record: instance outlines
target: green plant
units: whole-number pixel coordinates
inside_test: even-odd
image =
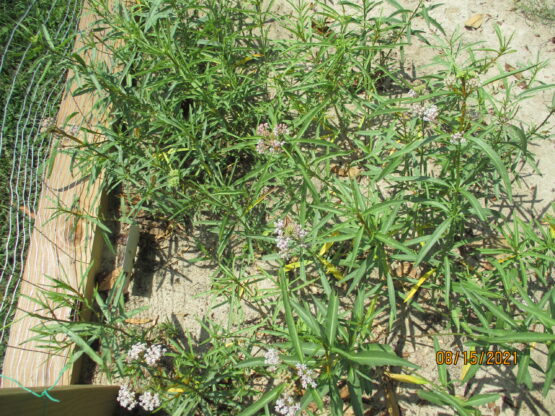
[[[87,65],[74,55],[67,60],[81,80],[81,91],[97,91],[101,105],[110,109],[109,125],[96,129],[104,138],[98,143],[81,141],[70,151],[77,165],[94,179],[103,173],[108,190],[123,187],[127,209],[122,220],[131,221],[140,212],[202,228],[205,234],[195,238],[203,260],[210,260],[215,268],[212,293],[225,296],[231,309],[227,328],[208,326],[207,354],[201,354],[173,340],[118,332],[119,345],[111,344],[99,327],[78,323],[44,328],[43,337],[83,324],[78,344],[82,349],[99,339],[102,355],[90,350],[104,370],[125,378],[145,374],[143,389],[157,391],[160,402],[150,401],[175,414],[256,414],[264,411],[342,414],[348,405],[357,416],[365,413],[366,401],[376,392],[375,379],[423,384],[419,396],[435,404],[451,406],[460,414],[478,414],[477,406],[495,399],[494,395],[455,396],[444,366],[438,366],[439,382],[428,380],[390,346],[375,341],[376,318],[385,318],[387,331],[395,327],[401,312],[430,311],[440,315],[467,347],[483,351],[497,346],[519,353],[517,382],[530,387],[531,344],[544,344],[549,353],[542,386],[546,396],[555,371],[553,321],[553,229],[508,218],[491,200],[513,202],[512,188],[526,165],[534,165],[529,143],[543,138],[555,106],[547,110],[545,119],[534,127],[514,123],[521,101],[553,86],[535,82],[543,63],[534,63],[508,72],[498,67],[500,58],[511,52],[508,41],[497,27],[498,48],[465,44],[459,35],[430,39],[411,26],[417,16],[441,31],[422,1],[412,11],[391,0],[392,13],[377,15],[378,2],[366,0],[360,5],[344,2],[338,5],[291,3],[292,16],[276,16],[256,1],[240,6],[216,1],[143,1],[109,10],[103,1],[93,2],[107,31],[105,41],[114,59],[113,68]],[[440,49],[433,72],[410,79],[394,69],[414,35]],[[168,363],[155,368],[110,357],[137,344],[141,355],[156,345],[166,344]],[[250,302],[264,312],[254,325],[242,328],[240,301]],[[270,18],[283,30],[284,39],[270,39],[268,28]],[[474,364],[459,383],[469,383],[481,366]],[[272,290],[260,291],[255,284],[263,279],[272,284]],[[271,271],[251,272],[261,261],[271,265]],[[120,317],[103,314],[108,329]],[[345,385],[350,393],[346,404],[339,390]],[[263,388],[252,388],[257,377],[264,379]],[[102,298],[95,297],[101,311],[106,310]],[[94,33],[85,49],[94,48]]]

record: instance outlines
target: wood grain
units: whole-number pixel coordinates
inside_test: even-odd
[[[24,343],[34,334],[30,329],[42,323],[40,319],[28,316],[28,312],[45,315],[38,305],[28,298],[35,299],[40,296],[41,290],[50,284],[47,276],[64,280],[90,297],[95,272],[100,260],[102,239],[92,222],[67,214],[54,215],[59,207],[90,216],[97,217],[102,206],[101,179],[93,183],[72,167],[71,156],[57,151],[51,172],[45,176],[29,246],[20,287],[20,295],[14,320],[12,324],[2,373],[28,387],[53,385],[66,364],[70,351],[66,350],[61,355],[55,355],[45,350],[39,350],[35,341]],[[57,126],[62,129],[72,113],[71,124],[92,129],[105,121],[106,112],[92,111],[95,101],[94,94],[73,95],[78,85],[72,83],[62,100],[57,118]],[[83,38],[98,18],[85,2],[79,25],[79,34],[73,50],[78,53],[83,45]],[[85,62],[104,62],[110,65],[110,55],[104,45],[96,44],[97,53],[80,53]],[[64,373],[57,385],[67,385],[76,381],[78,374],[75,367]],[[76,142],[58,134],[58,147],[72,146]],[[67,308],[57,314],[58,319],[71,319],[71,310]],[[4,378],[1,382],[1,388],[16,387],[16,383]],[[85,138],[84,133],[80,132],[75,135],[80,141]],[[93,141],[100,139],[87,134],[86,140]],[[70,70],[67,80],[71,80],[73,76]],[[102,38],[102,32],[97,32],[97,37]],[[86,269],[92,265],[88,275]]]

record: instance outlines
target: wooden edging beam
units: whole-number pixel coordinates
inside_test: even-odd
[[[74,385],[70,386],[56,387],[48,391],[51,397],[60,402],[55,402],[47,397],[34,397],[30,392],[17,388],[10,388],[0,389],[0,415],[41,416],[47,415],[54,416],[73,416],[77,414],[81,416],[109,416],[114,414],[115,410],[118,386]],[[31,388],[39,395],[49,387]]]
[[[86,295],[91,295],[94,276],[99,264],[102,250],[102,238],[96,226],[91,222],[71,214],[59,213],[60,208],[97,218],[102,208],[101,184],[99,180],[92,184],[73,167],[70,155],[57,151],[50,173],[45,176],[29,246],[20,287],[20,295],[8,342],[2,373],[6,378],[0,379],[1,388],[18,387],[12,379],[26,387],[68,385],[76,382],[78,377],[78,367],[74,366],[60,376],[62,370],[66,365],[71,351],[67,350],[60,354],[54,354],[48,350],[40,349],[36,341],[25,342],[34,335],[31,329],[41,324],[41,320],[28,314],[49,315],[30,299],[41,297],[41,291],[51,284],[49,277],[63,280]],[[74,96],[77,85],[73,83],[62,99],[55,126],[82,141],[86,136],[82,131],[65,126],[69,119],[72,125],[93,130],[96,126],[105,122],[106,115],[93,110],[96,98],[93,93]],[[85,0],[79,26],[79,33],[73,50],[87,63],[105,62],[110,68],[110,56],[105,45],[98,43],[94,54],[81,52],[85,37],[98,19]],[[71,146],[75,142],[59,133],[54,140],[59,148]],[[57,312],[57,319],[70,320],[72,311],[67,308]],[[101,137],[93,137],[87,133],[86,141],[98,141]],[[29,414],[15,412],[10,408],[10,414]],[[103,32],[96,32],[96,36],[101,37]],[[70,70],[68,80],[74,77]]]

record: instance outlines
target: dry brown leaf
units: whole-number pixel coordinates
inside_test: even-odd
[[[318,407],[316,403],[312,402],[308,405],[308,410],[314,413],[318,411]]]
[[[484,21],[484,19],[486,15],[484,14],[475,14],[465,22],[464,26],[468,29],[476,29],[480,28]]]
[[[313,20],[311,25],[312,29],[319,33],[320,35],[324,36],[328,36],[331,32],[331,30],[329,26],[331,22],[330,22],[329,18],[324,21],[317,21]]]
[[[348,400],[349,400],[350,395],[348,387],[348,385],[346,385],[342,387],[339,392],[341,399],[345,401]]]
[[[490,263],[486,261],[482,260],[481,262],[480,260],[480,268],[477,270],[483,269],[489,271],[491,271],[495,269],[495,267]]]
[[[149,318],[129,318],[125,320],[126,323],[131,324],[137,325],[141,325],[149,323],[153,321],[153,319]]]
[[[385,380],[384,378],[386,402],[387,404],[387,409],[390,416],[401,416],[399,408],[398,399],[394,389],[390,382]]]
[[[508,72],[514,71],[517,69],[511,65],[507,63],[505,65],[505,70]],[[523,79],[523,75],[521,73],[517,73],[517,74],[512,75],[519,80]]]
[[[418,279],[421,275],[421,271],[420,268],[415,268],[412,263],[408,262],[402,262],[393,270],[395,278],[396,277],[409,277],[414,279]]]
[[[347,170],[343,167],[338,166],[340,165],[335,164],[333,166],[332,164],[330,171],[335,174],[339,176],[343,177],[347,176]]]
[[[527,83],[523,80],[523,76],[522,73],[516,73],[518,74],[513,74],[513,75],[517,80],[522,81],[517,84],[521,89],[525,89],[529,87],[528,86]],[[508,73],[509,72],[516,70],[516,68],[511,65],[507,63],[505,65],[505,69]]]
[[[345,177],[354,178],[358,177],[360,175],[361,169],[358,167],[354,166],[347,169],[347,168],[336,164],[332,164],[330,170],[331,172],[341,177]]]
[[[98,289],[100,291],[107,291],[111,289],[114,285],[117,279],[121,273],[122,269],[121,267],[118,267],[106,275],[99,284]]]
[[[360,175],[360,169],[357,167],[352,167],[348,170],[347,175],[351,178],[355,178]]]

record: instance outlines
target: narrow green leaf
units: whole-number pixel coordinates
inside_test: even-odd
[[[507,332],[507,335],[479,336],[476,338],[492,343],[527,343],[542,342],[546,343],[555,341],[555,334],[534,332],[520,332],[516,333],[512,332]]]
[[[510,326],[514,328],[518,327],[517,323],[508,315],[497,306],[495,305],[486,298],[482,296],[477,293],[473,293],[474,297],[478,299],[481,304],[487,307],[488,311],[506,323]]]
[[[491,393],[489,394],[481,394],[475,395],[466,400],[466,405],[471,406],[480,406],[487,403],[493,402],[499,399],[500,395],[501,394],[495,393]]]
[[[507,170],[502,161],[500,157],[491,146],[481,139],[477,137],[469,137],[469,139],[475,143],[488,155],[498,172],[503,182],[505,191],[507,195],[510,202],[513,202],[512,197],[512,193],[511,184]]]
[[[292,300],[289,301],[295,311],[311,331],[314,336],[319,336],[322,331],[322,327],[308,310],[296,302]]]
[[[437,364],[437,360],[436,363],[438,370],[439,378],[442,385],[446,388],[449,386],[449,382],[447,370],[447,365],[445,364]],[[436,354],[440,351],[439,341],[438,343],[437,336],[433,338],[435,352]]]
[[[292,314],[291,307],[289,300],[289,296],[286,277],[286,276],[282,269],[280,279],[280,286],[282,295],[282,299],[285,311],[285,316],[288,329],[290,335],[290,339],[297,354],[300,362],[303,363],[304,359],[296,327],[295,321]]]
[[[395,248],[409,255],[410,256],[416,256],[414,255],[416,254],[406,247],[401,243],[391,238],[390,237],[380,233],[377,233],[373,236],[378,240],[390,247]]]
[[[439,405],[446,405],[450,406],[454,408],[458,411],[460,415],[467,416],[474,416],[474,412],[469,409],[465,408],[464,403],[459,399],[455,397],[440,391],[426,391],[420,390],[416,392],[420,397],[432,403]]]
[[[63,332],[71,338],[79,348],[101,367],[104,368],[104,364],[102,359],[91,347],[83,338],[71,331],[67,326],[63,328]]]
[[[542,394],[545,399],[551,389],[553,381],[555,377],[555,343],[552,343],[549,347],[547,363],[547,370],[545,374],[545,379],[544,384],[542,390]]]
[[[241,412],[238,416],[252,416],[256,414],[260,410],[270,403],[276,400],[279,396],[285,387],[285,384],[281,384],[265,394],[257,401],[251,405]]]
[[[241,360],[236,364],[236,368],[260,367],[264,366],[265,359],[261,357],[257,357],[259,358],[252,358]]]
[[[464,189],[460,189],[460,193],[467,199],[474,209],[475,210],[476,214],[482,221],[486,221],[488,210],[482,207],[482,206],[479,202],[476,197],[466,190]]]
[[[326,319],[326,338],[328,345],[332,348],[335,343],[338,321],[338,310],[339,300],[337,295],[333,289],[332,290],[329,299],[329,301]]]
[[[516,377],[517,384],[522,385],[522,384],[526,385],[530,388],[532,388],[531,383],[531,378],[529,368],[531,358],[530,353],[530,348],[529,346],[523,351],[519,353],[518,360],[518,366],[517,379]]]
[[[442,236],[442,235],[449,226],[451,222],[451,219],[448,219],[439,225],[431,236],[427,243],[419,252],[415,262],[415,266],[419,265],[423,260],[427,254]]]
[[[332,352],[336,353],[348,360],[363,365],[367,365],[373,367],[392,365],[393,366],[404,366],[414,368],[418,368],[418,366],[410,362],[399,357],[393,353],[382,351],[367,351],[356,353],[349,353],[337,348],[333,348]]]
[[[51,50],[55,50],[55,47],[53,42],[48,32],[48,30],[44,24],[41,24],[41,30],[47,43],[47,44]]]

